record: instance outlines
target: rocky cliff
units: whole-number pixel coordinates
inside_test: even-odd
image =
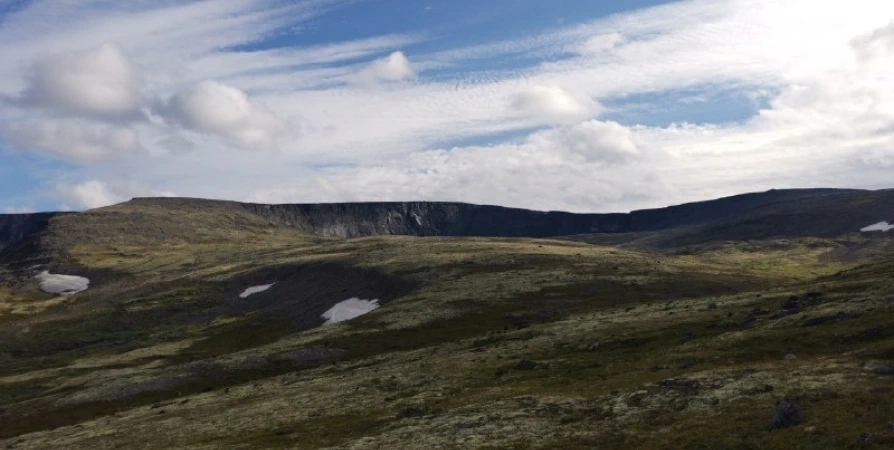
[[[182,198],[138,198],[129,202],[132,207],[146,206],[194,209],[198,208],[245,212],[261,217],[276,225],[291,227],[316,234],[349,238],[379,235],[515,237],[546,237],[593,233],[620,233],[658,230],[710,222],[743,213],[767,205],[807,198],[861,192],[857,191],[829,189],[806,189],[802,190],[774,190],[658,209],[636,211],[629,213],[584,214],[553,211],[546,212],[504,207],[445,202],[389,202],[267,205]]]
[[[47,231],[57,240],[101,234],[110,238],[117,236],[133,239],[151,236],[157,240],[169,237],[179,237],[188,241],[192,235],[245,226],[272,226],[292,228],[319,235],[350,238],[379,235],[515,237],[548,237],[600,233],[626,233],[663,230],[705,224],[732,218],[774,205],[799,204],[809,199],[842,198],[844,205],[852,204],[849,196],[868,195],[868,191],[821,189],[774,190],[658,209],[635,211],[630,213],[584,214],[553,211],[547,212],[503,207],[444,202],[389,202],[269,205],[186,198],[138,198],[124,204],[94,210],[55,221],[54,232]],[[59,212],[17,215],[0,215],[0,251],[41,232]],[[812,208],[821,217],[823,205]]]
[[[17,243],[44,229],[51,218],[61,213],[36,213],[34,214],[18,214],[0,215],[0,251]]]

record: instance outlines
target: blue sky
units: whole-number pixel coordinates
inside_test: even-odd
[[[271,203],[406,200],[444,200],[575,211],[622,211],[773,188],[806,186],[890,188],[894,151],[894,4],[878,0],[835,2],[748,0],[624,1],[550,1],[246,0],[166,1],[30,0],[0,2],[0,191],[0,212],[96,208],[139,196],[178,195]]]

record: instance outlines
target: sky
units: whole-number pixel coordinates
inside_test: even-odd
[[[146,196],[185,196],[267,203],[304,203],[358,201],[452,201],[578,212],[620,212],[777,188],[840,187],[878,189],[894,187],[894,2],[887,0],[639,0],[619,2],[572,0],[202,0],[0,0],[0,213],[92,209]]]

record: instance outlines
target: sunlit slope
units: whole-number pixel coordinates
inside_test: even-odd
[[[890,254],[853,252],[853,241],[823,238],[777,239],[694,245],[691,251],[657,254],[626,248],[544,239],[383,236],[352,239],[322,237],[244,210],[239,204],[213,203],[206,207],[128,204],[54,219],[43,233],[8,254],[0,295],[0,322],[5,338],[0,344],[0,436],[17,448],[444,448],[467,447],[516,448],[795,448],[807,441],[814,448],[841,448],[869,432],[881,443],[893,407],[884,395],[894,347],[889,299],[894,298]],[[67,298],[40,293],[34,275],[42,271],[90,277],[90,289]],[[771,432],[766,427],[778,398],[793,397],[804,410],[804,424]],[[326,312],[347,299],[377,300],[378,308],[347,322],[326,326]],[[842,409],[861,413],[853,419],[831,412]],[[247,289],[271,285],[244,298]]]

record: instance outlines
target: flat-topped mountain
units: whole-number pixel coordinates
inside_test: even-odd
[[[537,238],[582,235],[646,233],[646,242],[691,244],[695,241],[730,238],[762,239],[777,236],[829,236],[858,231],[861,227],[883,220],[894,220],[894,190],[874,191],[831,189],[800,189],[796,190],[773,190],[675,206],[622,213],[603,213],[593,214],[530,210],[515,208],[447,202],[386,202],[270,205],[187,198],[137,198],[122,204],[54,219],[55,213],[0,216],[0,251],[50,227],[49,240],[56,242],[102,239],[115,242],[212,239],[223,230],[237,232],[241,229],[285,228],[320,236],[348,238],[383,235],[476,237],[520,237]],[[655,233],[674,229],[673,239],[656,239]]]
[[[804,408],[805,426],[825,427],[835,415],[834,442],[822,448],[845,448],[862,434],[888,429],[891,408],[879,405],[893,366],[894,331],[894,190],[866,191],[820,189],[771,191],[631,213],[579,214],[453,203],[415,202],[267,205],[183,198],[143,198],[81,213],[3,216],[0,278],[0,444],[20,448],[204,448],[209,445],[251,448],[353,448],[408,447],[447,448],[455,445],[458,431],[502,435],[508,422],[533,431],[528,440],[563,430],[586,439],[537,443],[536,448],[599,448],[609,435],[614,448],[688,448],[689,429],[707,430],[706,448],[795,448],[803,443],[804,433],[786,435],[766,428],[780,397],[793,399]],[[656,419],[672,431],[655,432]]]

